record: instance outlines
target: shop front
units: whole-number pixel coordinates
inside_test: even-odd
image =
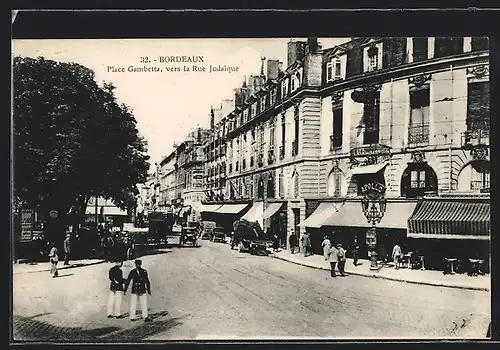
[[[241,218],[247,211],[249,207],[249,203],[223,203],[220,207],[216,209],[212,216],[218,227],[223,227],[226,234],[229,235],[233,230],[233,223],[237,220]]]
[[[368,257],[368,252],[367,231],[373,227],[367,220],[364,214],[361,200],[346,200],[341,206],[324,220],[321,224],[321,229],[332,233],[333,244],[341,243],[348,251],[348,257],[351,257],[351,248],[356,237],[360,248],[360,257]],[[417,202],[405,199],[388,199],[385,213],[380,221],[376,226],[376,233],[375,237],[368,237],[375,240],[376,249],[380,258],[390,260],[390,256],[393,248],[396,243],[400,245],[403,249],[408,251],[412,249],[408,244],[407,234],[408,226],[408,220],[415,209]]]
[[[286,247],[286,230],[287,226],[286,203],[284,202],[268,202],[266,208],[263,213],[263,218],[266,223],[266,219],[268,223],[267,227],[273,235],[275,234],[280,238],[280,247]]]
[[[317,200],[306,200],[306,219],[300,225],[306,229],[304,230],[310,234],[311,246],[314,254],[322,254],[322,249],[321,244],[325,235],[329,236],[333,239],[332,233],[333,233],[331,228],[324,226],[323,228],[323,223],[332,215],[340,209],[344,202],[321,202]]]
[[[463,272],[468,271],[473,261],[481,260],[482,271],[489,272],[491,217],[491,210],[489,198],[470,198],[448,197],[425,198],[420,200],[413,214],[409,219],[409,225],[408,236],[419,255],[424,257],[426,269],[444,270],[450,261],[454,263],[456,269]]]

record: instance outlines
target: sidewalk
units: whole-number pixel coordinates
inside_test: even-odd
[[[383,266],[379,271],[374,271],[370,270],[370,261],[366,259],[360,259],[357,266],[353,266],[353,259],[347,259],[345,270],[348,274],[364,276],[417,284],[466,289],[486,291],[490,291],[490,275],[470,277],[466,274],[444,275],[441,271],[423,270],[414,270],[406,268],[401,268],[397,271],[391,264]],[[305,257],[301,254],[292,254],[287,250],[283,250],[272,254],[275,258],[312,268],[330,270],[329,262],[324,260],[323,255],[313,255]]]
[[[13,274],[20,274],[50,271],[50,262],[43,262],[41,263],[21,263],[13,264]],[[101,259],[86,259],[84,260],[78,260],[70,261],[70,265],[64,266],[61,260],[58,265],[58,270],[80,267],[104,263],[105,261]]]

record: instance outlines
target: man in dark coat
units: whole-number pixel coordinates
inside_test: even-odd
[[[289,242],[290,246],[291,254],[294,254],[295,252],[295,248],[296,248],[298,244],[298,240],[296,235],[292,232],[289,238]]]
[[[64,251],[65,255],[64,260],[64,265],[69,265],[69,261],[71,250],[71,234],[68,233],[64,241]]]
[[[130,282],[132,282],[130,304],[130,321],[136,321],[136,315],[137,299],[140,299],[142,313],[142,317],[146,322],[151,320],[148,316],[147,294],[151,295],[150,280],[149,282],[148,274],[146,270],[142,268],[142,261],[138,259],[135,262],[136,268],[131,270],[127,279],[125,283],[124,294],[126,294]]]
[[[124,284],[125,280],[123,277],[123,272],[121,268],[123,264],[120,260],[109,271],[110,289],[107,312],[108,312],[108,318],[112,318],[114,317],[119,318],[121,315],[121,305],[124,288]]]

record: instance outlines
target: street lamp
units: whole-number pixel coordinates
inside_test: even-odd
[[[370,258],[371,262],[370,267],[371,270],[378,270],[377,256],[376,249],[376,225],[380,222],[384,215],[386,211],[387,201],[383,194],[377,197],[371,196],[365,194],[361,201],[362,207],[363,212],[367,220],[372,226],[367,233],[367,244],[370,251]]]

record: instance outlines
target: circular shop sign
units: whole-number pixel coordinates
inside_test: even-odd
[[[58,211],[56,210],[52,210],[49,212],[49,216],[53,219],[57,218],[58,216]]]

